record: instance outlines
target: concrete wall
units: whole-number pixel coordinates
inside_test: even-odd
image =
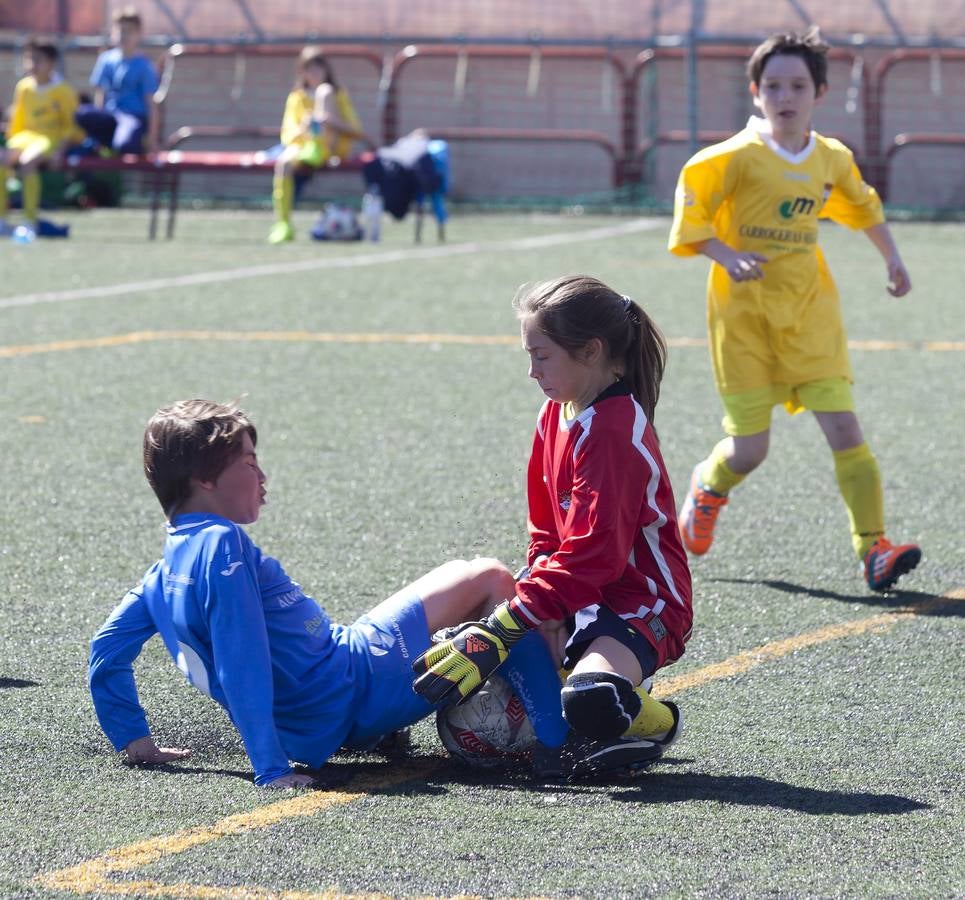
[[[474,127],[572,129],[594,132],[620,148],[624,123],[622,81],[600,60],[541,60],[537,73],[530,59],[470,59],[461,81],[456,58],[417,58],[407,66],[398,80],[397,125],[400,134],[414,128]],[[451,141],[455,197],[473,199],[548,196],[570,199],[610,190],[614,166],[604,149],[591,143]],[[285,51],[271,55],[246,54],[184,55],[178,60],[166,111],[166,133],[182,125],[277,126],[293,76],[293,55]],[[882,147],[903,131],[965,134],[965,59],[899,61],[883,80]],[[899,205],[937,208],[965,208],[965,147],[902,149],[893,162],[890,200]],[[867,157],[863,89],[883,51],[866,54],[863,70],[848,59],[830,62],[831,89],[817,113],[816,127],[847,142],[861,159]],[[662,59],[647,68],[639,81],[636,115],[638,143],[650,135],[688,128],[686,65],[682,59]],[[740,128],[752,110],[741,59],[702,60],[699,67],[698,120],[702,129],[732,132]],[[371,60],[335,58],[336,72],[350,91],[367,130],[381,140],[380,69]],[[647,159],[647,188],[657,202],[669,203],[677,173],[689,151],[685,144],[660,145]],[[268,196],[271,187],[254,176],[221,176],[207,181],[195,176],[186,180],[185,189],[205,196]],[[331,177],[315,178],[309,196],[357,195],[362,187],[357,175]],[[95,56],[93,51],[70,51],[65,62],[69,80],[83,88]],[[9,49],[0,52],[0,95],[10,97],[19,69],[19,54]],[[184,147],[254,149],[268,146],[274,139],[199,140]],[[391,54],[399,45],[379,45],[373,50]],[[629,71],[634,59],[628,52],[621,59]]]

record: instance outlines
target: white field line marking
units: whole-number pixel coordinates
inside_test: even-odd
[[[0,309],[51,303],[60,303],[211,284],[319,270],[350,269],[400,262],[409,262],[480,253],[499,253],[538,249],[618,237],[665,227],[665,221],[656,219],[635,219],[628,222],[576,232],[488,242],[476,241],[442,246],[391,251],[331,259],[323,257],[286,263],[271,263],[226,270],[203,272],[113,285],[26,294],[0,299]]]

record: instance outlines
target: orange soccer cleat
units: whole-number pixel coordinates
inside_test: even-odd
[[[700,464],[693,471],[690,487],[678,518],[678,526],[684,546],[692,555],[703,555],[709,550],[713,541],[715,523],[720,510],[727,502],[727,496],[710,490],[701,483],[699,476]]]
[[[922,554],[920,547],[914,544],[894,545],[882,536],[874,544],[865,555],[862,565],[863,573],[870,589],[874,591],[886,591],[896,583],[898,578],[914,569],[920,561]]]

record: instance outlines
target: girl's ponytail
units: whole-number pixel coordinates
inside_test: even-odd
[[[661,382],[666,364],[667,350],[665,339],[650,317],[630,298],[624,297],[631,337],[625,357],[624,379],[633,394],[641,405],[648,418],[652,423],[659,396]]]

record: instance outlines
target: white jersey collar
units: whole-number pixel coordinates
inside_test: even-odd
[[[749,118],[746,126],[747,130],[757,133],[769,148],[783,159],[792,164],[799,164],[805,161],[814,149],[815,143],[815,132],[811,129],[808,141],[804,148],[796,154],[791,153],[779,145],[772,136],[771,123],[765,118],[752,115]]]

